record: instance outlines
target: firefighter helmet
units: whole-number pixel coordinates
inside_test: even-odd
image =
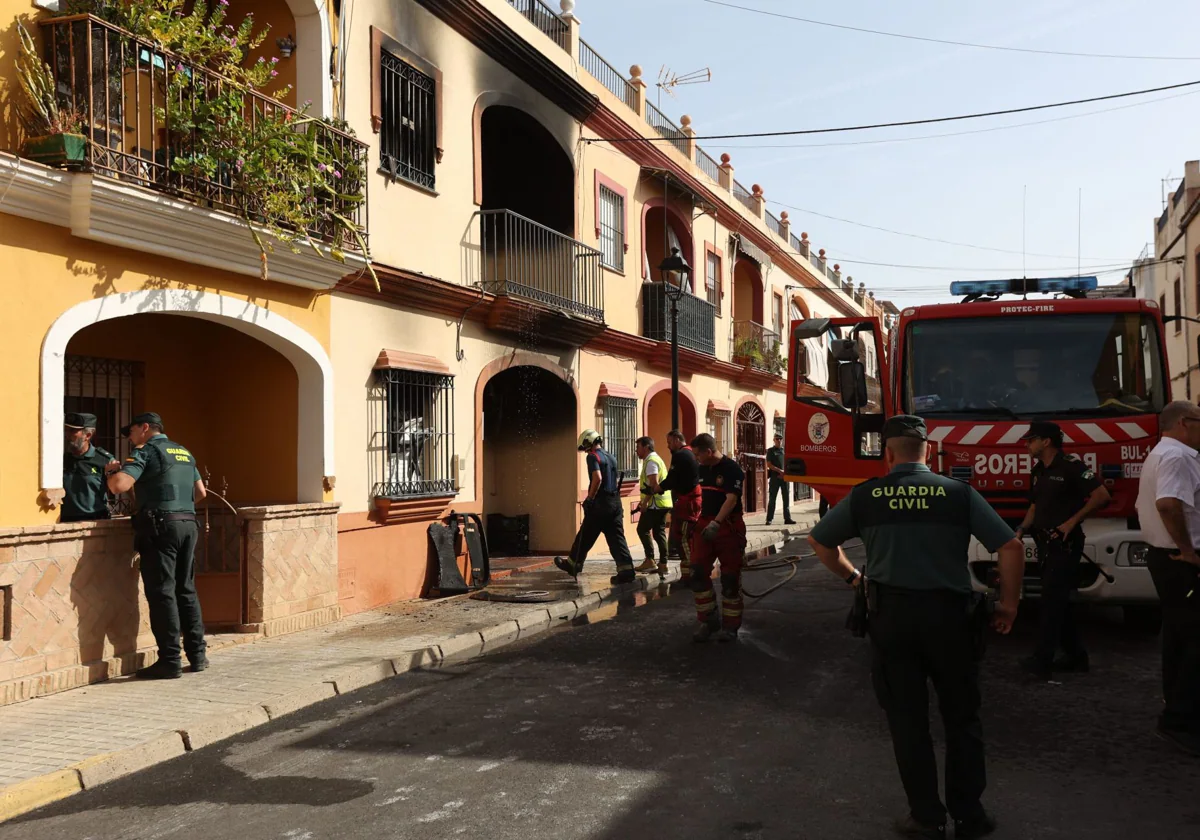
[[[579,451],[584,451],[592,447],[601,443],[602,439],[600,433],[592,429],[586,429],[580,436],[578,442],[578,447]]]

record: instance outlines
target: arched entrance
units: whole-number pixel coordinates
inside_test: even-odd
[[[751,260],[739,257],[735,265],[734,280],[733,320],[740,322],[763,323],[764,287],[760,268]]]
[[[536,119],[524,111],[507,105],[493,105],[483,110],[480,122],[481,209],[485,211],[510,211],[567,236],[575,236],[575,181],[573,163],[554,136]]]
[[[226,21],[235,27],[240,25],[247,14],[253,14],[256,32],[269,26],[268,36],[260,47],[247,57],[247,63],[256,62],[260,56],[268,59],[281,55],[275,40],[290,35],[296,43],[295,51],[291,58],[281,60],[276,69],[279,75],[272,78],[266,92],[273,93],[292,84],[292,90],[282,98],[285,103],[294,107],[301,103],[311,102],[310,112],[316,116],[329,117],[334,115],[332,84],[329,71],[332,48],[329,6],[324,0],[230,0],[226,9]]]
[[[744,486],[743,503],[746,513],[754,513],[765,508],[767,484],[765,459],[766,451],[766,418],[761,408],[755,402],[746,402],[737,411],[736,449],[738,461],[747,476]]]
[[[509,367],[496,373],[483,385],[481,402],[482,418],[481,436],[477,444],[482,452],[482,505],[492,554],[506,555],[566,553],[574,539],[578,505],[577,402],[574,389],[555,373],[540,366],[528,364]]]
[[[695,294],[694,278],[697,271],[703,279],[702,267],[698,270],[691,227],[686,216],[675,207],[666,205],[662,198],[648,200],[643,209],[643,240],[644,246],[643,279],[653,282],[662,281],[658,268],[674,247],[678,248],[682,257],[693,267],[693,288],[688,290]]]
[[[666,435],[671,429],[671,392],[669,383],[661,383],[648,390],[645,402],[645,433],[655,439],[657,449],[666,454]],[[697,433],[695,404],[689,393],[681,388],[679,403],[679,421],[680,429],[689,442]]]

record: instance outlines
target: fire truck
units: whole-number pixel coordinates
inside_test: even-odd
[[[1159,439],[1158,412],[1171,400],[1163,334],[1163,315],[1154,301],[1131,298],[1090,299],[1085,294],[1098,286],[1093,276],[951,283],[951,293],[962,302],[905,308],[886,340],[878,319],[861,317],[807,319],[793,325],[789,355],[790,390],[785,441],[787,477],[807,484],[835,505],[859,482],[884,474],[880,433],[885,418],[898,413],[922,416],[929,430],[931,470],[971,484],[1014,527],[1026,513],[1032,460],[1020,438],[1033,420],[1051,420],[1063,428],[1066,452],[1083,460],[1102,478],[1112,497],[1110,504],[1085,522],[1085,558],[1081,562],[1079,600],[1123,606],[1127,625],[1153,631],[1162,619],[1135,510],[1142,461]],[[973,540],[969,559],[974,585],[986,590],[997,558]],[[1040,584],[1032,540],[1027,540],[1023,597],[1038,597]]]

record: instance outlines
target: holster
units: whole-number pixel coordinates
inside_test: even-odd
[[[136,535],[157,539],[162,534],[164,525],[160,511],[140,509],[130,518]]]
[[[970,600],[970,622],[972,641],[972,649],[975,661],[982,661],[985,655],[988,643],[988,632],[991,622],[991,617],[994,610],[994,602],[988,593],[972,593]]]
[[[855,588],[854,602],[847,616],[845,625],[854,637],[861,638],[866,636],[869,628],[869,589],[871,585],[868,581]]]

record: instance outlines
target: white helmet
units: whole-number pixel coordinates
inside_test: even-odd
[[[578,442],[578,451],[584,451],[601,443],[602,439],[600,433],[593,429],[586,429],[580,436]]]

